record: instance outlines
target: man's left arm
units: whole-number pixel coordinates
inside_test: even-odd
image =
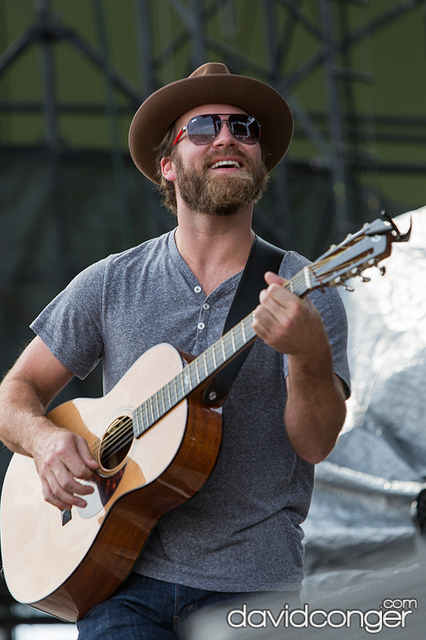
[[[260,293],[260,304],[256,309],[253,327],[257,335],[278,352],[288,354],[287,399],[284,418],[288,436],[294,449],[299,456],[314,464],[324,459],[333,449],[345,419],[346,411],[343,383],[333,370],[332,351],[320,313],[308,298],[301,299],[282,286],[287,281],[269,271],[264,277],[269,287]]]

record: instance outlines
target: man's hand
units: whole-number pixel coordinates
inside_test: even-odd
[[[0,438],[12,451],[33,457],[41,480],[44,499],[60,509],[68,509],[74,505],[81,507],[87,506],[85,500],[78,496],[87,495],[93,492],[93,487],[81,484],[78,480],[90,480],[98,465],[91,455],[88,445],[84,438],[56,425],[45,416],[46,409],[56,395],[74,376],[50,351],[38,335],[26,348],[5,378],[0,386]]]
[[[36,443],[36,448],[32,453],[36,467],[40,477],[44,499],[60,509],[69,509],[73,506],[84,508],[87,503],[81,496],[93,494],[93,487],[83,484],[77,480],[90,480],[94,472],[99,466],[92,456],[86,440],[81,436],[63,428],[57,427],[46,418],[42,418],[44,428],[40,428]]]
[[[307,298],[302,299],[285,288],[286,280],[271,272],[267,272],[264,277],[268,287],[260,293],[260,304],[255,310],[255,320],[252,325],[257,335],[278,352],[308,358],[311,362],[315,360],[315,354],[319,355],[329,348],[327,335],[320,315],[313,303]]]

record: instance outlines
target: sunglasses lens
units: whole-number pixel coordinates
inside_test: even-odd
[[[200,145],[210,144],[216,138],[220,132],[222,127],[222,122],[221,116],[214,114],[202,115],[196,116],[190,120],[187,126],[187,133],[189,138],[193,144]],[[255,144],[260,138],[260,126],[258,122],[254,117],[243,114],[231,114],[225,121],[234,137],[245,144]]]
[[[215,115],[199,115],[191,119],[188,124],[187,129],[188,136],[192,143],[198,145],[203,145],[211,143],[216,138],[220,131],[221,127],[221,120],[219,116]]]
[[[247,115],[234,114],[229,116],[228,121],[228,125],[235,138],[246,144],[255,144],[260,139],[260,126],[258,122],[254,117]]]

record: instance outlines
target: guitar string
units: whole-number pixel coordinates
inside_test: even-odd
[[[130,416],[123,416],[121,427],[113,429],[112,433],[107,432],[103,437],[95,439],[89,446],[91,452],[97,455],[101,449],[102,454],[111,457],[118,453],[123,447],[128,445],[134,439],[134,419]],[[143,415],[145,406],[147,412],[151,409],[154,421],[143,429],[142,433],[159,420],[169,411],[186,397],[185,392],[182,398],[174,397],[171,406],[155,419],[153,405],[154,399],[158,402],[159,395],[164,395],[166,387],[169,392],[171,387],[174,383],[177,389],[178,381],[182,387],[184,392],[183,374],[188,368],[192,373],[192,369],[197,369],[197,365],[193,365],[199,358],[193,361],[181,372],[170,381],[141,404],[133,413],[138,413]],[[200,384],[216,370],[215,366],[212,372],[209,372],[209,365],[214,364],[216,359],[215,348],[231,338],[235,339],[235,329],[241,327],[244,331],[248,320],[252,322],[253,311],[229,332],[223,336],[200,356],[205,358],[208,375],[198,384]],[[303,270],[294,276],[284,287],[289,288],[306,288],[305,281],[305,275]],[[231,355],[236,353],[248,343],[244,338],[242,344],[238,345]],[[308,265],[308,271],[314,274],[313,265]],[[232,356],[228,356],[221,362],[221,366]],[[195,389],[197,385],[191,388],[190,392]],[[162,398],[163,406],[167,405]]]
[[[153,421],[148,418],[148,424],[143,431],[144,431],[154,424],[160,419],[169,411],[188,395],[185,390],[185,386],[183,382],[183,376],[187,371],[187,367],[164,387],[155,393],[137,408],[134,412],[143,416],[144,412],[143,407],[148,406],[146,413],[151,412]],[[115,428],[109,436],[108,433],[101,439],[96,440],[92,445],[93,450],[102,447],[102,451],[110,456],[118,452],[122,446],[127,445],[133,438],[134,432],[130,436],[129,429],[130,423],[133,424],[132,418],[123,416],[123,424],[121,428]],[[221,342],[221,338],[204,353],[205,357],[206,368],[205,377],[195,384],[190,385],[190,392],[207,379],[215,370],[218,357],[217,348]],[[161,404],[165,407],[167,406],[167,410],[160,412],[155,411],[154,403],[157,395],[161,394],[164,396],[165,389],[174,385],[176,389],[173,393],[173,401],[165,403],[164,397]],[[234,339],[237,351],[242,347],[246,345],[247,341],[240,338],[248,331],[243,329],[244,325],[251,319],[252,313],[242,321],[241,326],[242,335],[238,338]],[[192,370],[196,368],[192,361],[188,366],[190,369],[189,378],[193,380],[196,376],[191,375]],[[225,335],[222,340],[229,342],[229,336]],[[227,360],[226,356],[221,363],[221,366]],[[180,394],[178,391],[178,386],[183,390]],[[228,348],[224,346],[225,355]],[[235,353],[233,348],[231,356]],[[117,448],[112,448],[117,444]],[[124,439],[123,440],[123,436],[128,436]],[[159,403],[157,399],[157,407]],[[158,416],[154,415],[158,412]]]
[[[195,369],[194,360],[189,365],[163,387],[156,392],[132,412],[143,415],[144,412],[143,407],[148,407],[146,413],[151,410],[153,421],[152,423],[148,416],[148,425],[143,429],[142,433],[152,426],[175,406],[180,402],[188,395],[185,391],[185,386],[183,382],[183,376],[188,368]],[[121,427],[114,428],[111,433],[106,432],[104,436],[96,439],[88,445],[92,452],[96,452],[96,455],[101,448],[103,455],[113,456],[123,447],[133,440],[134,434],[134,430],[129,426],[134,424],[131,416],[123,416],[123,423]],[[196,385],[192,385],[189,393],[193,390],[215,371],[215,362],[218,358],[218,352],[217,348],[222,342],[230,341],[230,334],[237,328],[235,327],[221,338],[204,352],[201,356],[206,358],[206,371],[205,378],[201,379]],[[164,397],[165,388],[170,388],[174,384],[177,390],[172,393],[173,399],[170,405],[165,412],[161,413],[156,418],[153,406],[154,401],[161,393]],[[247,344],[247,341],[243,338],[243,334],[247,332],[247,322],[252,320],[253,311],[236,326],[241,326],[242,336],[234,336],[234,341],[236,345],[236,352],[232,347],[232,353],[223,360],[220,366],[226,362],[230,357]],[[182,398],[178,392],[178,385],[182,388]],[[189,378],[193,379],[195,377],[190,374]],[[167,406],[163,399],[162,405]],[[225,346],[225,353],[229,349]],[[214,368],[210,371],[211,364]]]

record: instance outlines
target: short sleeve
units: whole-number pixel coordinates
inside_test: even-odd
[[[64,290],[58,295],[51,302],[30,325],[32,330],[37,334],[60,362],[75,375],[83,380],[95,366],[102,356],[103,351],[102,324],[102,307],[104,275],[106,259],[89,267],[76,276]]]

